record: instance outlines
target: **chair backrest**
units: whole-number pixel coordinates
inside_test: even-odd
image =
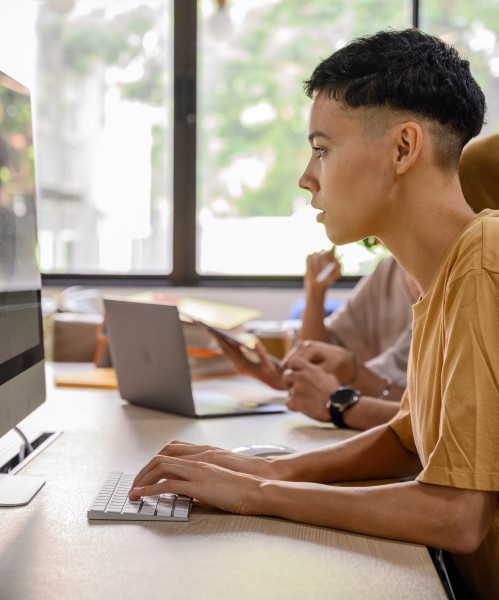
[[[469,205],[477,213],[487,208],[499,210],[499,134],[492,134],[471,142],[464,148],[459,165],[459,174],[463,193]]]

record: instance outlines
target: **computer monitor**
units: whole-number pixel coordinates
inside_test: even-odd
[[[45,400],[44,352],[41,304],[41,279],[38,260],[35,171],[31,104],[29,91],[26,87],[0,70],[0,437],[14,428]],[[5,474],[0,475],[0,505],[27,503],[26,486],[33,494],[37,491],[35,478],[27,478]]]

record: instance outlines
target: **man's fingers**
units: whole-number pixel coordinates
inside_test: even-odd
[[[179,475],[178,470],[178,465],[188,465],[189,461],[181,458],[163,454],[157,454],[141,469],[134,479],[132,487],[139,485],[147,485],[158,481],[168,475]],[[174,471],[176,467],[178,471]],[[190,457],[194,456],[192,453]]]
[[[168,479],[157,483],[146,486],[131,488],[129,495],[129,499],[133,501],[146,496],[155,496],[163,494],[172,494],[183,495],[192,497],[191,485],[189,481],[173,479]]]
[[[162,480],[172,478],[180,480],[184,479],[189,473],[190,469],[192,468],[192,464],[179,458],[168,457],[156,455],[139,473],[135,478],[133,483],[131,489],[141,488],[157,484]]]
[[[207,445],[200,445],[176,440],[172,440],[158,452],[158,455],[177,457],[188,457],[191,455],[197,455],[208,450],[220,450],[220,448]]]
[[[289,370],[296,372],[301,371],[308,368],[312,368],[314,365],[307,358],[299,356],[294,356],[287,362],[285,372]]]

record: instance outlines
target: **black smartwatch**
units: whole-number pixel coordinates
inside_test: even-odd
[[[332,423],[339,428],[346,428],[343,417],[344,412],[358,402],[361,395],[361,392],[351,387],[338,387],[331,395],[327,407],[329,411]]]

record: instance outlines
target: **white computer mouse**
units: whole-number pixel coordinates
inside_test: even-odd
[[[257,456],[261,457],[288,454],[297,452],[294,449],[287,447],[279,445],[269,444],[255,444],[253,445],[249,445],[237,447],[232,449],[233,452],[243,454],[250,456]]]

